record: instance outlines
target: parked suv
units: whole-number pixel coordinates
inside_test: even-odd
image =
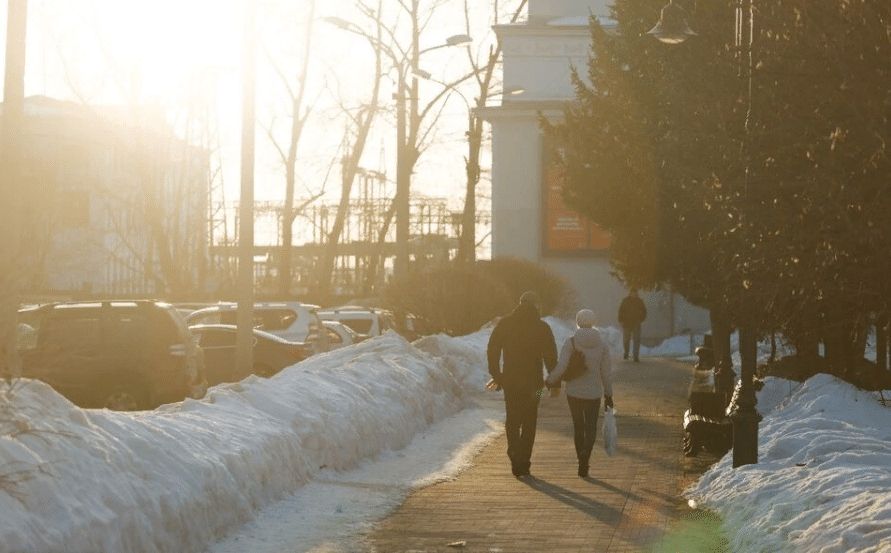
[[[321,332],[322,323],[317,313],[318,306],[296,302],[258,302],[253,305],[253,316],[254,328],[277,335],[289,341],[306,343],[315,354],[328,351],[327,333]],[[194,311],[186,316],[186,323],[190,326],[202,324],[237,324],[237,315],[238,307],[236,303],[222,303]]]
[[[137,410],[150,409],[162,404],[180,401],[188,397],[201,398],[206,390],[202,352],[179,313],[171,304],[148,300],[107,301],[54,303],[19,311],[19,320],[34,329],[35,339],[24,343],[21,353],[23,377],[43,380],[78,406],[89,408],[106,408],[118,410]]]
[[[319,310],[318,314],[321,319],[337,321],[351,328],[358,333],[373,336],[378,336],[391,329],[397,330],[395,315],[389,310],[356,306],[343,306],[339,307]]]

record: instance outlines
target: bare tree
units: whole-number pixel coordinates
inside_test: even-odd
[[[436,14],[446,3],[439,0],[423,4],[418,0],[398,0],[391,6],[394,11],[385,13],[379,9],[373,9],[360,2],[358,4],[366,19],[364,26],[334,18],[327,19],[347,31],[364,37],[387,58],[389,66],[387,73],[392,78],[395,89],[396,149],[396,191],[394,215],[397,223],[396,240],[397,244],[396,267],[397,274],[408,270],[403,266],[408,259],[411,178],[419,158],[430,145],[444,106],[443,100],[454,87],[470,77],[472,73],[466,73],[446,84],[446,88],[430,99],[420,100],[418,81],[419,64],[424,54],[437,49],[464,44],[471,40],[468,35],[453,35],[442,42],[422,48],[421,41],[429,34],[428,29]],[[383,28],[384,34],[378,38],[364,29],[370,24]],[[392,216],[384,220],[384,226],[389,227]]]
[[[297,182],[298,150],[314,106],[306,101],[310,76],[310,62],[312,50],[312,27],[315,17],[316,2],[313,0],[307,4],[302,31],[303,47],[297,62],[296,78],[293,82],[290,74],[277,60],[277,55],[269,50],[268,45],[264,44],[264,55],[283,87],[288,98],[290,126],[286,144],[282,146],[276,136],[274,120],[264,128],[285,170],[285,187],[284,200],[281,212],[282,245],[277,263],[278,275],[278,294],[287,298],[291,293],[293,278],[292,274],[293,260],[293,226],[296,218],[309,205],[325,194],[323,190],[310,191],[310,198],[295,207]]]
[[[370,93],[366,102],[352,115],[348,109],[343,111],[350,117],[345,139],[346,146],[341,167],[341,194],[333,225],[326,238],[322,255],[319,265],[319,273],[317,281],[317,292],[320,298],[326,298],[330,295],[334,263],[340,239],[349,210],[352,189],[360,169],[360,161],[365,150],[368,138],[379,109],[379,95],[382,78],[382,54],[380,48],[373,48],[375,55],[375,71]],[[376,29],[376,41],[379,42],[383,31],[379,23]]]
[[[464,207],[461,218],[461,230],[457,259],[458,263],[473,262],[476,258],[476,249],[478,245],[476,235],[476,189],[480,179],[480,156],[483,132],[483,122],[471,109],[467,133],[468,154],[465,159],[466,175],[466,183]],[[492,94],[492,88],[495,70],[501,58],[502,48],[501,40],[497,40],[495,44],[489,46],[487,57],[482,60],[475,56],[471,46],[467,47],[468,59],[473,71],[471,72],[477,85],[477,93],[475,99],[476,107],[480,108],[485,107],[487,101]],[[510,19],[511,23],[516,23],[526,6],[528,0],[520,0]],[[471,16],[468,2],[465,0],[465,19],[468,35],[471,29]],[[495,23],[498,17],[497,2],[494,6]]]

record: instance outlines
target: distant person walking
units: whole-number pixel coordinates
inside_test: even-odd
[[[487,348],[488,370],[495,384],[503,388],[506,414],[505,427],[508,446],[507,454],[511,462],[512,472],[516,478],[530,475],[531,459],[536,430],[539,402],[544,383],[542,370],[543,364],[549,374],[557,363],[556,345],[551,328],[541,319],[539,296],[528,290],[521,296],[519,304],[511,313],[500,320],[492,331]]]
[[[637,289],[631,288],[627,296],[621,302],[618,315],[618,319],[623,331],[624,360],[629,359],[629,346],[632,346],[633,361],[638,363],[641,337],[641,325],[647,316],[647,310],[643,301],[638,295]]]
[[[594,328],[595,320],[594,312],[588,309],[582,309],[576,314],[577,331],[562,345],[556,369],[547,376],[546,382],[549,387],[558,386],[567,369],[570,356],[573,350],[581,351],[584,355],[587,370],[579,376],[566,382],[565,391],[573,424],[575,448],[578,460],[578,477],[588,478],[590,457],[596,439],[598,418],[602,397],[605,409],[613,407],[610,351],[599,332]]]

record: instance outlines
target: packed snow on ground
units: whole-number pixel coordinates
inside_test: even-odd
[[[0,552],[96,552],[209,551],[213,553],[279,551],[341,552],[354,550],[354,539],[403,500],[412,489],[454,477],[470,463],[475,453],[503,431],[503,407],[498,396],[482,392],[487,379],[485,350],[490,328],[466,337],[430,336],[411,344],[393,333],[357,345],[308,359],[267,380],[255,377],[212,388],[203,400],[191,400],[136,414],[77,408],[41,382],[21,381],[0,400]],[[870,396],[822,375],[802,385],[772,379],[760,395],[765,418],[760,432],[761,464],[732,470],[726,457],[688,492],[691,499],[722,514],[737,551],[856,551],[878,551],[890,547],[888,513],[881,504],[889,494],[888,412]],[[690,336],[678,336],[655,348],[641,348],[642,355],[690,356]],[[548,319],[559,345],[575,328],[570,322]],[[601,328],[615,355],[621,354],[621,332]]]

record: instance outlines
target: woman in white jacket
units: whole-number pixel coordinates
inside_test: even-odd
[[[546,380],[548,387],[557,387],[564,373],[575,342],[575,348],[584,353],[587,369],[584,373],[572,380],[566,381],[565,389],[574,429],[574,439],[578,460],[578,476],[588,478],[589,460],[595,442],[601,398],[604,398],[605,409],[613,407],[612,395],[611,362],[609,349],[598,331],[594,328],[595,318],[593,311],[583,308],[576,315],[577,330],[574,335],[565,341],[559,355],[557,364]]]

